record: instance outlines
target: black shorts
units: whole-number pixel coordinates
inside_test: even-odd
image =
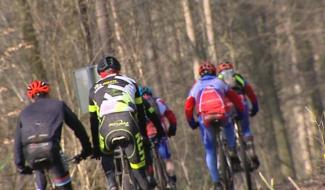
[[[102,123],[99,129],[99,139],[101,151],[105,154],[112,154],[113,151],[116,145],[112,143],[114,138],[124,136],[127,140],[123,147],[130,163],[131,169],[137,169],[141,168],[145,166],[145,155],[143,141],[142,137],[139,131],[138,125],[136,120],[131,112],[121,112],[109,114],[104,116]]]

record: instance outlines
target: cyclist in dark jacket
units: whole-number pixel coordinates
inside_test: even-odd
[[[108,183],[108,190],[116,189],[116,182],[114,177],[113,148],[113,138],[123,136],[128,139],[128,143],[125,149],[131,168],[136,179],[142,189],[146,190],[150,188],[146,179],[145,170],[145,151],[143,145],[143,137],[145,137],[145,115],[143,105],[143,101],[139,91],[137,83],[131,78],[119,74],[121,66],[116,58],[109,56],[100,61],[97,67],[97,71],[102,79],[96,82],[94,86],[90,89],[89,98],[89,105],[90,119],[94,148],[94,158],[102,158],[102,166],[105,172]]]
[[[64,121],[74,132],[80,141],[82,146],[81,158],[85,158],[91,154],[92,150],[89,138],[82,124],[76,116],[64,102],[54,99],[49,98],[48,95],[50,87],[46,82],[35,80],[28,85],[27,94],[32,101],[32,103],[22,110],[19,117],[16,130],[15,145],[15,163],[20,174],[32,174],[33,170],[35,177],[37,190],[46,190],[46,178],[44,174],[44,170],[47,169],[52,177],[51,181],[56,185],[57,189],[70,190],[72,189],[71,180],[68,169],[65,166],[65,161],[63,160],[60,145],[62,126]]]

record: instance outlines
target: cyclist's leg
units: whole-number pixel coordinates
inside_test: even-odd
[[[106,178],[108,185],[107,184],[108,190],[118,189],[117,188],[117,186],[115,178],[115,174],[114,155],[112,154],[103,154],[102,157],[101,161],[102,167],[105,173]]]
[[[145,161],[145,153],[143,145],[142,135],[138,132],[134,135],[134,141],[131,141],[125,150],[129,160],[130,164],[130,166],[136,179],[140,186],[143,190],[147,190],[150,189],[148,182],[146,178],[145,169],[146,168]]]
[[[46,190],[47,181],[46,178],[45,174],[43,170],[34,170],[35,184],[36,190]]]
[[[59,154],[55,156],[56,158],[54,159],[55,161],[51,167],[50,166],[49,171],[53,177],[52,179],[51,179],[54,184],[58,190],[72,190],[72,187],[70,175],[67,167],[66,167],[67,165],[60,154]]]
[[[241,122],[243,137],[246,144],[247,150],[248,150],[248,154],[252,162],[252,169],[255,169],[259,167],[260,163],[255,151],[254,140],[252,132],[250,128],[249,113],[248,103],[246,99],[245,101],[245,110],[244,108],[243,118]]]
[[[236,172],[240,171],[241,167],[240,164],[240,160],[237,153],[236,147],[236,143],[235,132],[233,122],[229,116],[228,118],[224,124],[224,133],[226,137],[227,141],[229,155],[231,159],[232,167],[233,165],[233,170]]]
[[[176,184],[176,181],[177,179],[175,174],[174,165],[171,159],[171,154],[169,150],[168,141],[168,140],[166,137],[165,139],[161,139],[163,140],[159,143],[158,149],[160,157],[165,161],[167,174],[168,174],[169,180],[171,183]]]
[[[243,134],[244,139],[248,139],[252,138],[252,133],[250,128],[249,113],[249,109],[248,104],[246,99],[244,102],[244,108],[243,117],[241,121],[242,134]]]
[[[236,145],[235,132],[233,123],[230,117],[228,117],[225,121],[224,126],[225,124],[224,129],[224,133],[226,137],[227,141],[227,144],[230,149],[235,149]]]
[[[215,183],[220,181],[219,177],[217,165],[217,160],[216,141],[216,132],[214,127],[205,127],[202,120],[200,116],[199,118],[200,130],[201,134],[201,138],[204,145],[205,150],[206,154],[206,163],[208,167],[212,181]]]

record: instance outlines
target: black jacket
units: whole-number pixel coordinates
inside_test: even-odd
[[[47,139],[41,139],[42,141],[46,140],[51,141],[58,146],[59,146],[61,138],[61,134],[63,122],[65,122],[74,132],[77,137],[80,141],[83,148],[88,150],[92,148],[88,136],[84,127],[77,117],[66,104],[62,101],[57,100],[43,97],[38,97],[34,103],[32,103],[22,110],[18,119],[16,131],[14,151],[15,155],[15,163],[18,168],[23,168],[25,165],[25,157],[23,153],[23,147],[29,143],[38,143],[36,142],[30,142],[28,138],[36,134],[37,134],[41,131],[48,134]]]

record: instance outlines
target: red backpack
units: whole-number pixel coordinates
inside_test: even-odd
[[[223,120],[225,117],[226,112],[226,108],[223,97],[220,94],[215,88],[211,86],[207,86],[207,87],[203,89],[200,95],[198,100],[197,109],[199,113],[199,115],[201,115],[206,126],[209,126],[209,123],[213,120]]]

